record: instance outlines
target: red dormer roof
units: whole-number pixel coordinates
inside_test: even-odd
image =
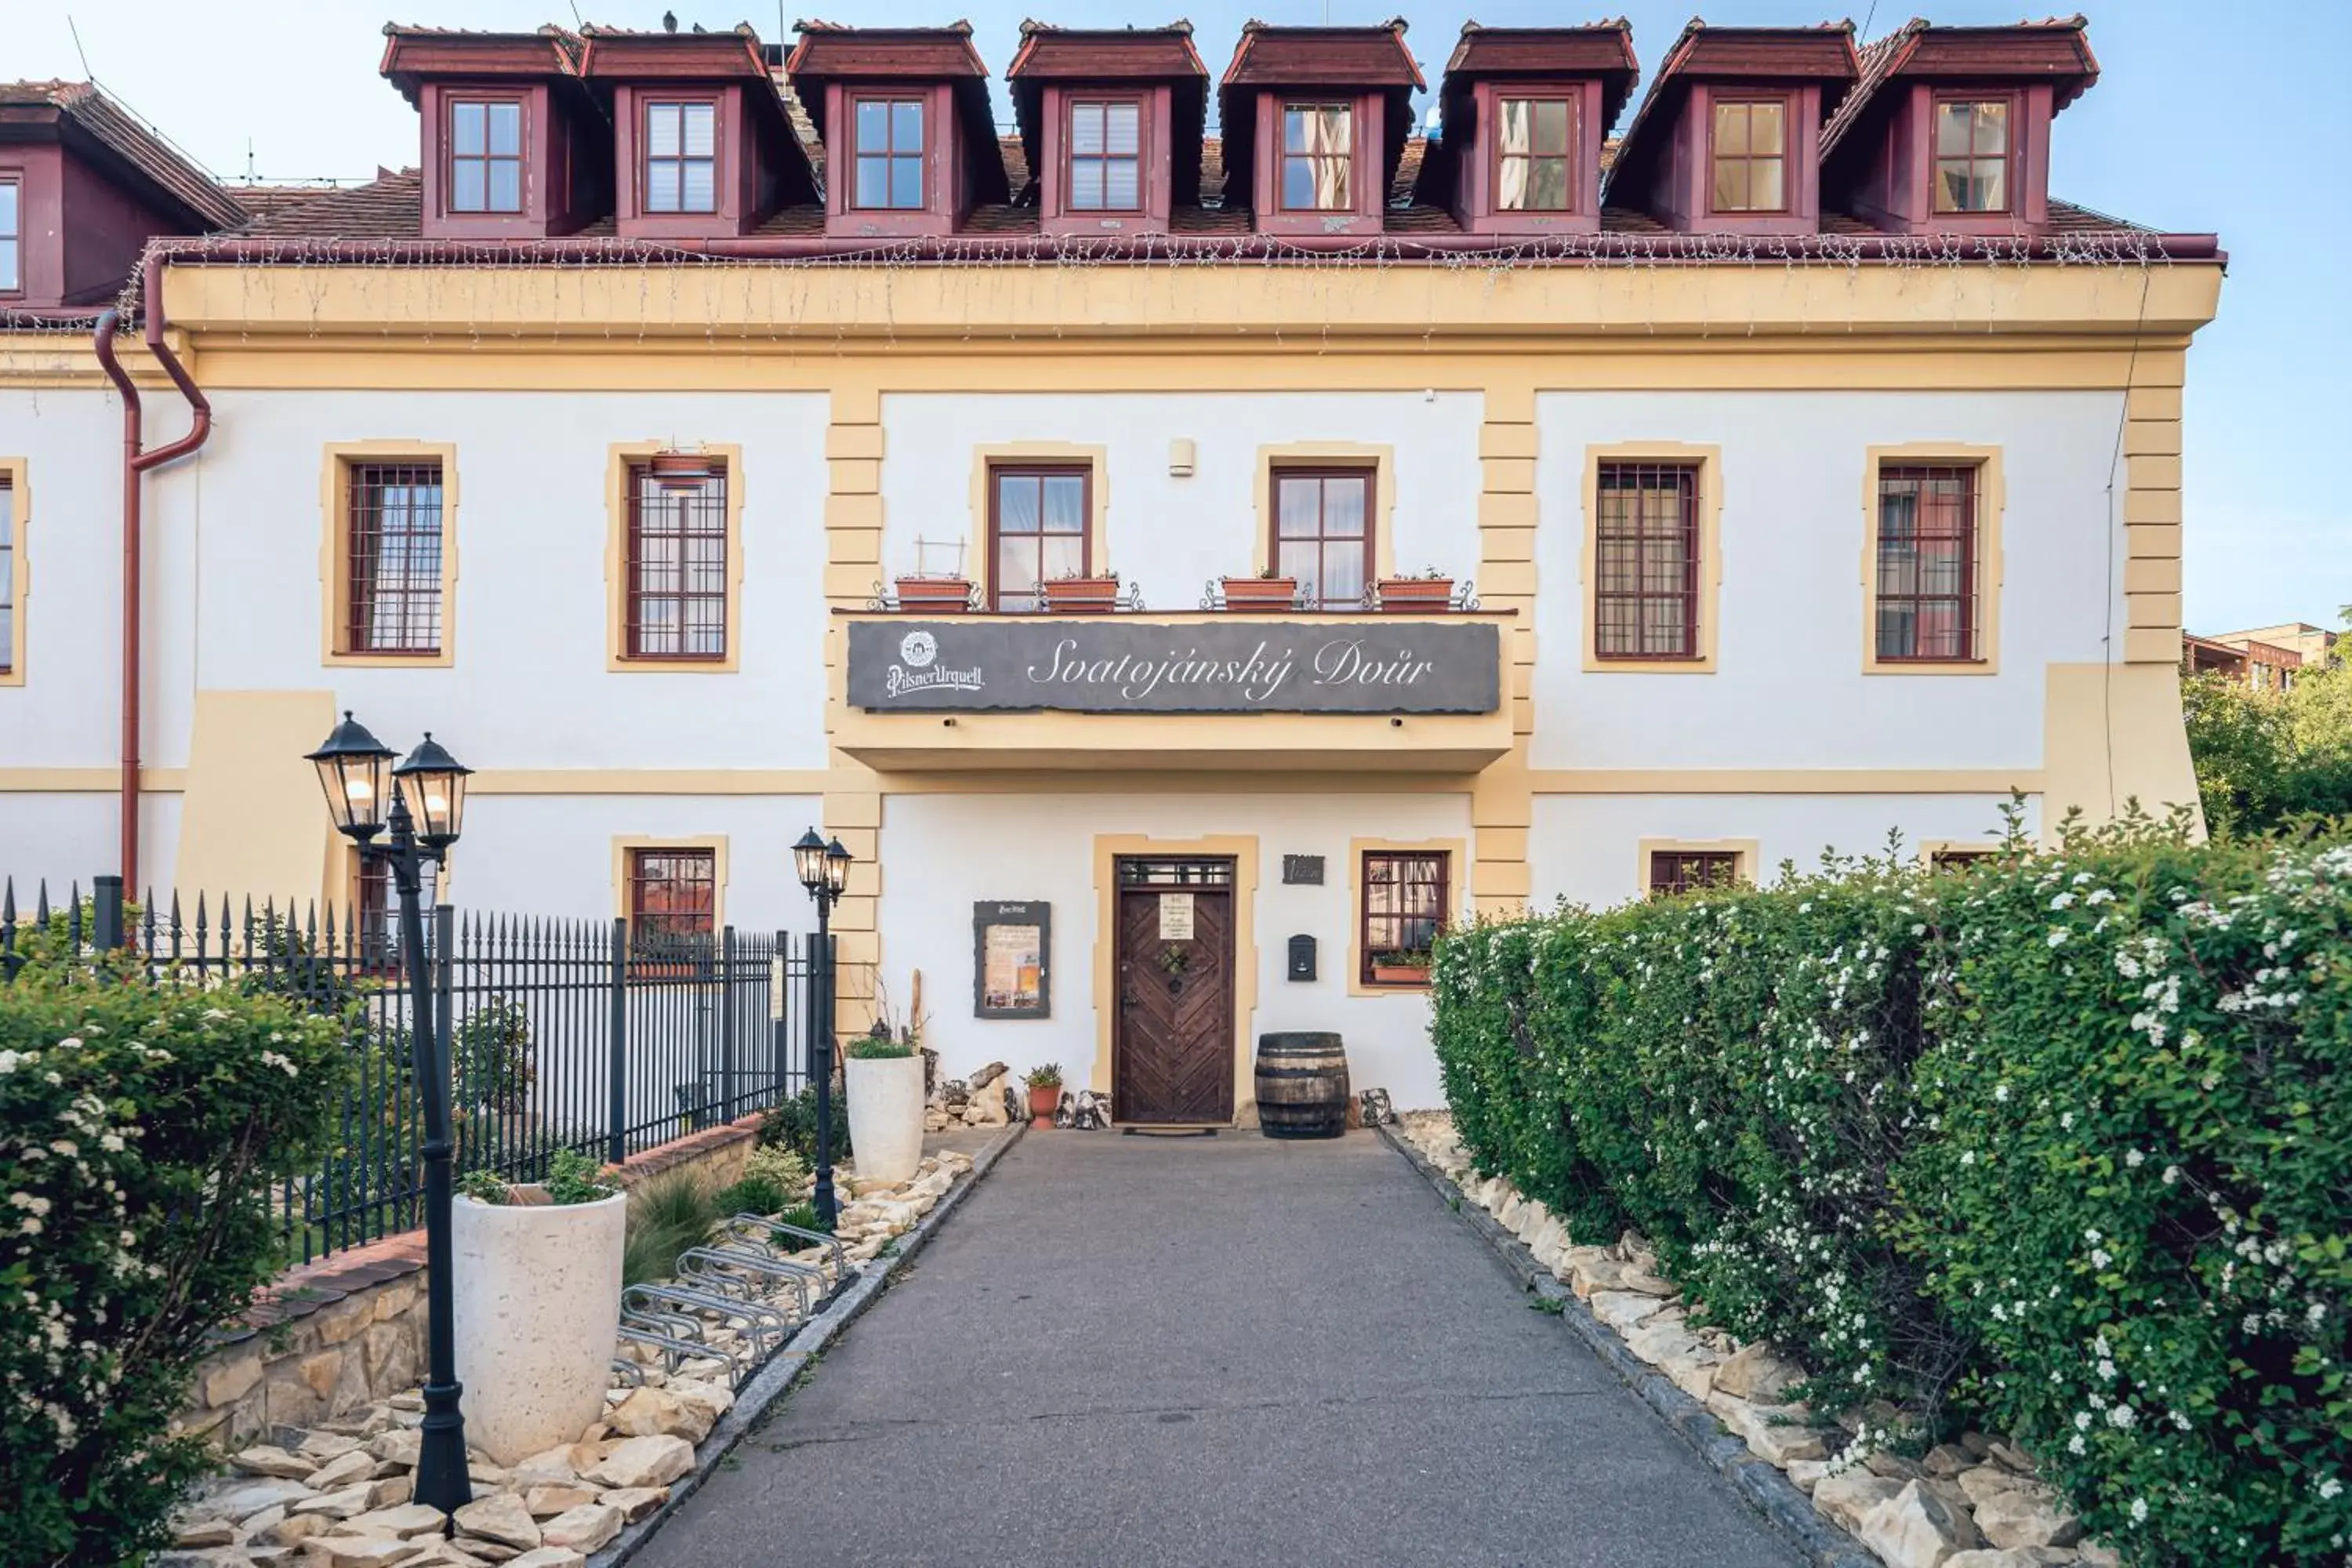
[[[1427,85],[1405,42],[1406,21],[1399,16],[1378,26],[1279,26],[1251,19],[1221,80],[1219,105],[1226,174],[1226,205],[1244,205],[1251,202],[1255,125],[1254,94],[1266,89],[1345,89],[1378,92],[1388,98],[1382,183],[1392,180],[1412,122],[1411,95]]]
[[[1179,202],[1198,200],[1199,153],[1205,125],[1208,71],[1193,43],[1192,24],[1181,19],[1160,27],[1066,28],[1027,19],[1021,26],[1022,44],[1005,74],[1013,96],[1018,142],[1008,143],[1008,170],[1016,146],[1024,167],[1011,185],[1017,198],[1038,163],[1044,89],[1047,83],[1164,84],[1171,88],[1172,170]]]
[[[1674,132],[1676,115],[1691,79],[1793,81],[1819,81],[1823,112],[1831,112],[1860,74],[1851,19],[1804,27],[1714,27],[1695,16],[1665,54],[1622,140],[1603,198],[1614,203],[1622,188],[1640,189],[1654,159]]]
[[[828,137],[823,86],[829,81],[948,82],[952,89],[959,125],[979,186],[972,194],[982,203],[1005,203],[1010,194],[1003,162],[994,153],[996,138],[988,97],[986,68],[971,41],[972,27],[967,19],[941,27],[858,27],[819,20],[803,20],[793,24],[801,37],[783,65],[793,93],[810,118],[821,141]]]
[[[388,23],[383,30],[388,41],[379,71],[414,105],[419,103],[422,82],[426,77],[460,77],[481,79],[506,78],[533,80],[579,76],[586,42],[579,36],[551,25],[523,33],[430,28]]]
[[[48,121],[58,139],[78,154],[132,184],[150,204],[185,213],[190,229],[199,232],[233,228],[247,222],[251,215],[205,171],[89,82],[48,80],[0,83],[0,122]]]
[[[2096,81],[2100,68],[2088,43],[2086,18],[2076,16],[1989,26],[1938,26],[1918,17],[1861,50],[1859,80],[1829,121],[1822,140],[1823,163],[1887,102],[1887,89],[1899,79],[2048,80],[2053,85],[2052,114],[2063,110]]]
[[[1466,21],[1442,78],[1441,97],[1454,97],[1456,87],[1483,79],[1601,79],[1603,127],[1613,124],[1640,74],[1629,21],[1622,18],[1575,26],[1538,28],[1490,27]]]

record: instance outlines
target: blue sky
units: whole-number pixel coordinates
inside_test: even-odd
[[[2090,16],[2103,78],[2055,126],[2053,194],[2167,230],[2219,233],[2232,258],[2219,320],[2200,337],[2189,359],[2186,434],[2187,622],[2208,632],[2296,618],[2329,624],[2352,595],[2352,508],[2342,479],[2313,465],[2343,445],[2336,376],[2352,363],[2347,204],[2320,195],[2351,143],[2336,69],[2352,49],[2352,4],[2343,0],[2255,0],[2231,8],[2189,0],[2113,0]],[[377,76],[384,0],[11,0],[0,5],[0,74],[25,78],[84,76],[66,20],[70,14],[95,76],[223,176],[255,168],[265,177],[359,176],[417,159],[415,116]],[[1207,5],[1186,4],[1204,60],[1220,70],[1248,16],[1291,24],[1376,22],[1396,8],[1302,0]],[[983,59],[1001,76],[1025,14],[1069,25],[1159,24],[1168,16],[1087,1],[1001,0],[967,8]],[[572,18],[572,0],[401,0],[401,20],[481,28],[519,28]],[[724,27],[747,18],[768,38],[807,12],[801,0],[668,0],[684,24]],[[1642,62],[1653,64],[1689,16],[1695,0],[1614,0],[1593,8],[1629,16]],[[955,0],[835,5],[806,0],[818,15],[866,24],[938,23],[956,16]],[[1409,41],[1433,80],[1465,17],[1464,10],[1412,8]],[[1831,14],[1759,0],[1707,0],[1703,11],[1716,24],[1807,24]],[[1532,0],[1484,0],[1474,14],[1488,26],[1556,24],[1583,14]],[[2015,21],[2030,0],[1944,0],[1929,15],[1946,24]],[[586,21],[656,26],[666,0],[576,0]],[[1854,16],[1875,37],[1914,14],[1906,0],[1863,1]]]

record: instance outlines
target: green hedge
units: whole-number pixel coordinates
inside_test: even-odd
[[[206,1466],[200,1444],[166,1437],[210,1329],[236,1315],[278,1267],[278,1241],[262,1199],[269,1185],[315,1168],[341,1086],[342,1030],[335,1021],[303,1015],[277,998],[148,983],[133,974],[106,984],[42,963],[0,988],[0,1566],[17,1568],[130,1562],[167,1541],[166,1517],[183,1483]]]
[[[1966,1423],[2018,1435],[2086,1521],[2137,1565],[2341,1563],[2352,1522],[2352,843],[2192,845],[2144,822],[2069,839],[2063,850],[1934,877],[1897,861],[1836,864],[1774,885],[1469,927],[1439,944],[1433,1031],[1458,1131],[1475,1163],[1555,1208],[1582,1242],[1639,1227],[1712,1322],[1791,1349],[1815,1374],[1806,1397],[1877,1442],[1926,1440]]]

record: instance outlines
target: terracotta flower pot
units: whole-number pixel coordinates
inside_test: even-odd
[[[956,614],[969,609],[971,583],[961,577],[932,577],[901,576],[896,579],[897,600],[901,610],[935,614]]]
[[[1033,1129],[1049,1129],[1058,1110],[1062,1090],[1059,1085],[1043,1086],[1031,1086],[1028,1092]]]
[[[1380,609],[1391,612],[1425,613],[1444,610],[1450,606],[1454,584],[1451,578],[1397,578],[1381,580],[1377,586]]]
[[[1228,577],[1222,580],[1225,606],[1228,611],[1283,611],[1293,607],[1297,585],[1296,578],[1286,578]]]
[[[1423,985],[1429,982],[1430,971],[1421,966],[1381,963],[1376,962],[1371,966],[1371,979],[1375,984]]]
[[[1116,577],[1050,579],[1043,584],[1047,610],[1055,613],[1107,613],[1116,609],[1120,581]]]

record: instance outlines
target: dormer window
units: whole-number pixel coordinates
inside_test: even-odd
[[[1713,210],[1719,213],[1778,213],[1787,210],[1787,168],[1788,100],[1782,97],[1759,100],[1718,99],[1714,101],[1711,142]]]
[[[1935,175],[1933,209],[1939,213],[2003,213],[2010,209],[2009,162],[2011,103],[2005,99],[1984,100],[1937,100],[1934,110]]]
[[[15,294],[22,291],[21,241],[21,185],[16,180],[0,180],[0,293]]]
[[[852,205],[857,208],[877,210],[921,210],[927,205],[925,142],[926,99],[919,97],[860,97],[855,100],[855,184]]]
[[[1285,103],[1283,110],[1283,151],[1280,177],[1281,205],[1287,211],[1352,211],[1353,105],[1340,103]]]
[[[1142,103],[1136,98],[1106,100],[1074,99],[1069,101],[1069,207],[1078,211],[1139,212],[1142,205]]]
[[[649,214],[715,213],[718,206],[718,106],[714,100],[653,100],[645,105],[644,210]]]
[[[1573,148],[1577,102],[1568,98],[1501,97],[1498,100],[1496,136],[1496,208],[1505,211],[1563,212],[1572,205]]]
[[[523,106],[518,99],[451,98],[448,108],[448,210],[457,214],[515,214],[523,211]]]

